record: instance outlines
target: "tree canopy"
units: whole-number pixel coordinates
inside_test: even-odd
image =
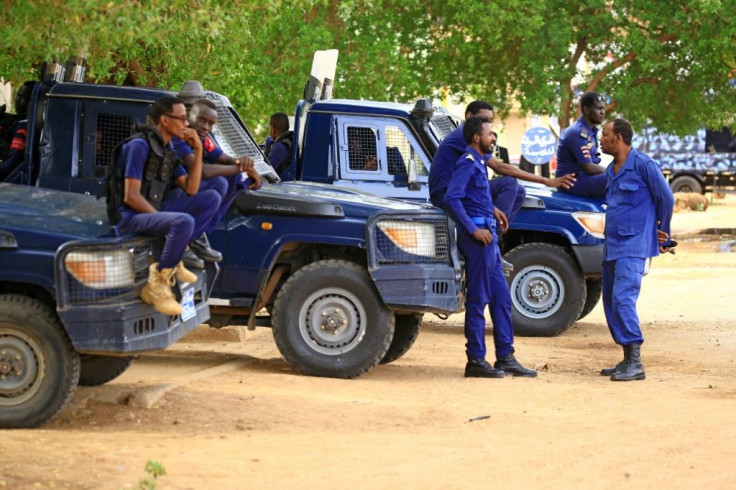
[[[273,111],[292,112],[305,84],[315,49],[340,49],[335,95],[341,97],[409,101],[421,96],[449,95],[456,99],[483,98],[504,110],[516,104],[525,112],[557,116],[563,129],[576,117],[578,96],[591,89],[607,96],[609,113],[623,114],[637,127],[649,122],[662,130],[683,133],[704,125],[715,127],[734,124],[736,101],[736,23],[732,18],[736,0],[684,0],[674,3],[657,0],[580,0],[506,0],[500,3],[483,0],[248,0],[5,0],[0,9],[0,35],[5,41],[0,51],[0,76],[15,83],[38,76],[32,69],[55,54],[61,58],[86,53],[89,81],[179,88],[185,80],[198,79],[209,89],[226,94],[251,127],[265,122]]]

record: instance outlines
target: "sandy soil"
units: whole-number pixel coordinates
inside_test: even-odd
[[[517,357],[540,370],[538,379],[464,380],[462,314],[449,319],[427,318],[415,346],[401,359],[352,381],[301,376],[281,359],[268,329],[245,330],[234,326],[218,331],[203,327],[165,352],[143,356],[120,378],[100,388],[79,388],[71,404],[52,422],[37,430],[1,431],[0,488],[138,488],[147,460],[159,461],[168,473],[158,480],[158,489],[315,488],[648,488],[736,488],[736,305],[733,282],[736,253],[724,253],[735,237],[692,237],[697,229],[736,226],[736,195],[714,203],[706,212],[679,212],[674,219],[675,238],[681,239],[677,254],[658,258],[645,280],[639,307],[646,339],[642,352],[647,372],[647,381],[615,384],[597,372],[619,360],[621,354],[608,335],[601,306],[558,338],[516,338]],[[141,408],[141,400],[151,401],[152,408]]]

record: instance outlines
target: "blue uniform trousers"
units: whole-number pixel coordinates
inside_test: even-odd
[[[136,233],[148,236],[167,237],[159,261],[159,269],[173,268],[181,261],[187,245],[192,238],[200,236],[213,217],[220,205],[221,200],[220,195],[214,190],[210,189],[199,192],[192,196],[183,193],[177,197],[177,193],[171,191],[162,203],[160,212],[150,213],[138,213],[126,215],[118,226],[121,234]]]
[[[490,180],[489,184],[493,203],[498,208],[506,215],[509,223],[511,223],[522,207],[526,194],[525,188],[514,177],[506,176],[500,176]]]
[[[605,198],[606,194],[606,174],[604,173],[593,175],[589,175],[581,171],[576,173],[577,180],[573,186],[569,189],[559,188],[564,192],[585,197],[601,198]]]
[[[639,320],[636,309],[636,302],[639,296],[646,259],[640,258],[625,257],[614,260],[603,262],[602,281],[602,296],[604,311],[612,338],[618,345],[628,345],[634,343],[641,344],[644,340],[641,332]]]
[[[511,316],[511,298],[501,265],[495,230],[491,230],[495,240],[487,247],[464,231],[458,229],[458,246],[465,259],[465,269],[466,285],[465,320],[466,352],[468,358],[483,359],[486,355],[485,330],[486,323],[483,311],[488,304],[492,321],[496,358],[502,358],[513,352],[513,328]]]
[[[208,190],[213,190],[217,192],[220,197],[220,203],[216,211],[209,222],[204,229],[204,233],[211,233],[222,219],[232,204],[239,190],[243,188],[244,179],[241,173],[236,174],[228,177],[220,176],[211,177],[207,179],[202,179],[200,184],[199,191]],[[179,199],[187,195],[182,189],[177,187],[171,191],[174,199]],[[201,235],[194,235],[195,239]]]

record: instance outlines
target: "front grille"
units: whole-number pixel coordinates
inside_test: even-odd
[[[447,136],[454,130],[455,130],[456,126],[449,115],[442,113],[434,116],[430,119],[430,125],[433,131],[440,141],[441,141]]]

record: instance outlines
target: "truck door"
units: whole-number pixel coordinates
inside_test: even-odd
[[[344,116],[337,116],[337,127],[339,174],[334,184],[388,197],[427,201],[428,193],[426,185],[430,160],[419,145],[416,138],[403,121],[387,118]],[[414,160],[417,171],[417,180],[422,184],[419,191],[409,191],[407,183],[407,174],[410,160]]]

